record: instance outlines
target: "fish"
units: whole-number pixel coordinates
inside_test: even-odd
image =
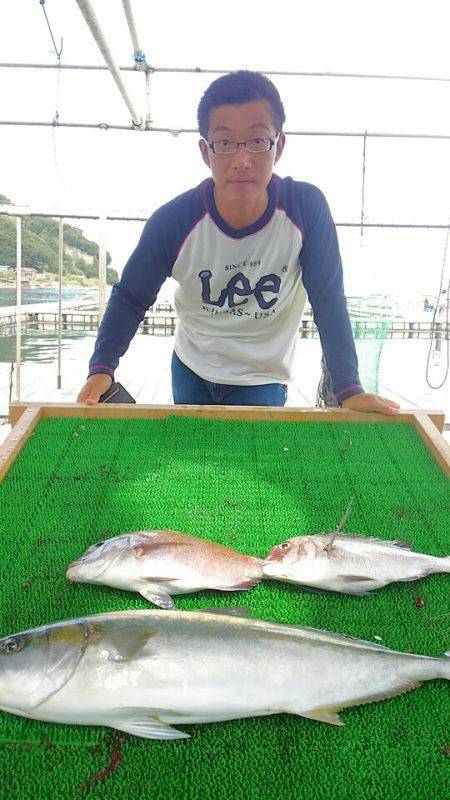
[[[262,559],[243,554],[225,546],[177,531],[169,530],[149,530],[123,534],[90,546],[82,556],[68,566],[66,576],[70,581],[106,585],[111,587],[139,592],[148,602],[167,610],[174,608],[173,595],[195,592],[206,588],[223,591],[238,591],[252,588],[262,579]]]
[[[450,652],[441,658],[398,652],[382,645],[323,630],[252,618],[237,609],[218,608],[207,611],[154,610],[121,611],[62,621],[0,638],[0,710],[27,718],[66,724],[107,726],[142,738],[168,740],[189,738],[188,731],[174,727],[286,713],[338,726],[345,724],[338,714],[342,709],[389,698],[419,686],[424,681],[450,678]]]
[[[437,557],[413,551],[411,541],[386,541],[378,538],[361,535],[339,533],[329,548],[331,533],[322,533],[293,537],[273,547],[263,562],[263,576],[267,579],[298,584],[312,588],[353,595],[366,595],[391,583],[417,580],[433,573],[450,573],[450,557]]]
[[[433,573],[450,573],[450,557],[438,557],[414,552],[412,541],[393,540],[389,541],[374,537],[357,534],[342,533],[342,529],[349,515],[355,496],[353,495],[347,508],[336,529],[332,532],[293,537],[273,547],[263,562],[263,578],[302,585],[315,589],[354,595],[365,595],[394,582],[413,581]]]

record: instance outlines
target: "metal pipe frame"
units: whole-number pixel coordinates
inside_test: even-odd
[[[105,37],[101,29],[93,8],[89,0],[76,0],[78,5],[93,36],[114,79],[122,97],[132,117],[133,127],[138,128],[142,126],[142,119],[132,103],[122,79],[119,68],[116,64]]]
[[[61,373],[61,361],[62,339],[62,289],[63,267],[63,252],[64,248],[63,241],[63,228],[64,224],[62,216],[59,219],[59,251],[58,255],[59,275],[58,300],[58,346],[57,369],[57,388],[61,389],[62,384]]]
[[[58,219],[62,218],[98,220],[115,221],[146,222],[148,219],[148,214],[127,215],[110,213],[104,214],[92,212],[77,212],[65,211],[62,213],[55,210],[43,209],[45,210],[32,209],[5,204],[0,204],[0,216],[14,216],[18,217],[29,216],[35,216],[52,217]],[[363,222],[362,228],[369,228],[416,229],[446,230],[450,228],[449,222],[442,224],[386,223],[371,223]],[[336,227],[361,228],[361,222],[336,222]]]
[[[258,71],[266,75],[276,75],[280,76],[333,78],[389,80],[399,80],[445,82],[450,82],[450,77],[441,76],[405,75],[400,74],[396,75],[389,74],[351,73],[312,71],[288,71],[259,69]],[[230,69],[213,69],[197,67],[186,68],[159,67],[147,65],[147,69],[153,73],[159,72],[163,73],[208,74],[227,74]],[[1,62],[0,68],[49,69],[60,68],[57,64]],[[60,69],[103,71],[108,70],[107,66],[95,65],[61,64]],[[119,71],[139,72],[138,67],[121,66]]]
[[[16,373],[15,390],[16,400],[20,401],[21,381],[21,289],[22,267],[22,220],[21,216],[16,216]]]
[[[106,308],[106,225],[106,215],[102,213],[99,217],[99,296],[98,319],[99,326],[101,322]]]
[[[104,130],[115,130],[132,131],[136,130],[142,133],[169,133],[175,137],[183,133],[200,135],[198,129],[184,128],[152,127],[148,128],[104,123],[85,123],[34,121],[0,120],[0,126],[31,126],[61,128],[80,128]],[[307,131],[285,130],[285,136],[307,136],[359,138],[377,138],[439,140],[450,140],[450,134],[438,134],[379,132],[365,132]]]
[[[122,0],[122,2],[128,25],[134,50],[134,58],[136,67],[136,71],[148,71],[149,67],[146,60],[144,52],[140,46],[133,12],[131,4],[131,0]]]

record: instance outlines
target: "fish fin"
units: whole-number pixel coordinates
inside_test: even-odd
[[[210,607],[198,610],[202,612],[219,615],[224,615],[240,617],[250,617],[253,609],[251,607],[237,606],[226,606],[222,607]]]
[[[167,723],[162,721],[159,717],[160,710],[156,709],[130,708],[126,707],[117,709],[111,714],[111,718],[106,723],[108,726],[131,734],[139,737],[151,739],[181,739],[190,738],[189,734],[174,728]]]
[[[386,545],[399,548],[411,550],[413,549],[413,540],[391,540],[387,541],[376,539],[382,542]]]
[[[303,713],[300,715],[306,718],[328,723],[337,726],[346,726],[339,716],[337,708],[321,708],[312,710],[306,713]]]
[[[334,707],[330,707],[315,709],[306,713],[300,714],[306,718],[341,726],[346,725],[339,716],[339,712],[345,708],[351,708],[391,698],[407,692],[422,685],[422,681],[404,683],[404,685],[391,690],[367,696],[356,701]]]
[[[401,578],[396,578],[391,581],[393,583],[412,582],[426,577],[430,574],[431,570],[427,569],[416,573],[415,575]]]
[[[92,618],[92,622],[89,625],[89,642],[97,644],[103,643],[108,660],[114,662],[128,662],[139,659],[150,639],[159,634],[159,629],[150,625],[142,624],[137,620],[127,620],[116,626],[110,626],[106,620]]]
[[[335,590],[343,593],[364,596],[370,594],[370,589],[380,588],[380,584],[372,577],[340,574],[335,577],[340,578],[343,583],[343,588]],[[376,586],[371,586],[370,582],[377,584]],[[363,584],[359,588],[358,584]]]
[[[169,555],[172,555],[173,548],[179,548],[192,547],[192,543],[189,541],[160,541],[151,539],[150,541],[146,541],[140,540],[138,543],[131,546],[135,559],[139,560],[151,557],[165,550],[169,550]]]
[[[340,532],[338,537],[343,540],[360,542],[361,540],[365,540],[369,544],[384,544],[382,545],[393,547],[411,550],[413,549],[413,540],[385,540],[378,537],[367,536],[363,534],[344,533]],[[328,534],[332,536],[335,532]],[[321,534],[324,535],[329,535],[327,534]]]
[[[410,691],[421,686],[423,681],[411,681],[391,690],[370,695],[354,702],[350,702],[347,707],[355,707],[391,698]]]
[[[312,635],[315,639],[333,644],[355,646],[360,646],[369,649],[381,650],[387,652],[393,652],[392,649],[380,644],[372,642],[348,635],[337,633],[305,626],[301,629]]]
[[[299,642],[307,642],[324,643],[331,646],[346,647],[344,646],[365,650],[374,650],[387,652],[392,654],[397,652],[388,647],[380,644],[350,636],[316,628],[304,626],[289,625],[258,619],[254,619],[253,621],[258,630],[265,631],[269,634]]]
[[[255,577],[257,578],[250,579],[234,585],[226,587],[225,591],[235,591],[246,590],[254,588],[257,584],[261,582],[261,577]]]
[[[349,515],[353,503],[356,496],[357,495],[353,494],[350,500],[349,504],[347,508],[336,529],[336,533],[339,533],[342,529]]]
[[[152,539],[151,541],[140,542],[133,546],[136,558],[141,558],[151,554],[155,551],[160,551],[161,549],[168,548],[192,546],[191,541],[157,541]]]
[[[330,538],[326,545],[323,547],[323,551],[329,553],[327,554],[331,553],[332,548],[335,540],[338,534],[337,530],[330,534]]]
[[[344,514],[336,528],[331,534],[328,542],[325,546],[323,550],[329,553],[331,552],[334,541],[337,536],[341,531],[348,517],[354,500],[356,495],[354,494],[351,498],[348,506]]]
[[[138,591],[148,602],[159,607],[163,609],[170,610],[174,608],[174,603],[172,599],[169,594],[162,593],[156,592],[150,588],[144,588],[143,588]]]

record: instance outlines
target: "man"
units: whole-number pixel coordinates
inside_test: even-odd
[[[203,95],[198,108],[201,154],[213,177],[159,208],[146,224],[137,247],[125,267],[120,282],[114,285],[90,363],[89,377],[77,400],[94,405],[109,387],[120,357],[125,353],[148,307],[153,304],[164,280],[170,275],[179,283],[175,296],[178,321],[172,365],[173,402],[190,404],[285,405],[287,383],[291,378],[299,325],[307,297],[311,303],[337,404],[349,409],[397,414],[398,404],[365,392],[359,381],[355,348],[344,294],[342,270],[336,232],[325,198],[317,187],[272,174],[285,146],[283,106],[276,87],[262,74],[239,70],[216,79]]]

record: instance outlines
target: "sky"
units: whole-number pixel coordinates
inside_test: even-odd
[[[228,0],[227,4],[179,0],[133,0],[132,4],[141,46],[149,63],[154,67],[318,71],[419,75],[450,78],[448,51],[450,4],[445,0],[280,0],[267,5]],[[148,216],[163,203],[202,181],[209,174],[198,150],[198,135],[0,126],[0,191],[20,206]],[[450,82],[273,76],[287,110],[285,130],[450,134]],[[450,140],[366,139],[365,222],[450,224]],[[347,295],[437,293],[443,262],[446,231],[366,230],[338,228]],[[60,121],[130,125],[130,115],[109,72],[56,70],[0,69],[0,120],[51,121],[57,109]],[[289,136],[276,173],[317,184],[325,194],[336,222],[360,222],[363,160],[363,138]],[[0,0],[0,62],[57,63],[40,0]],[[196,128],[196,109],[202,93],[216,75],[154,73],[151,78],[151,114],[155,127]],[[45,7],[57,45],[63,37],[62,64],[104,64],[103,59],[75,0],[46,0]],[[133,49],[121,0],[91,0],[101,26],[118,64],[132,66]],[[119,274],[137,242],[143,223],[108,222],[106,243]],[[124,80],[139,111],[145,116],[145,80],[142,74],[124,73]],[[97,223],[78,221],[87,236],[96,239]],[[446,274],[450,274],[450,253],[446,254]]]

